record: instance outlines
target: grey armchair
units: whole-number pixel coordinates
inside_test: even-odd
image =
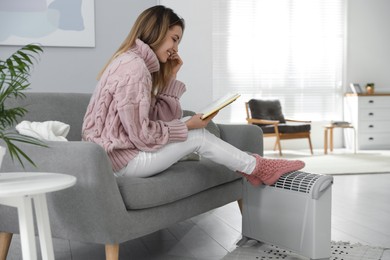
[[[97,144],[81,141],[81,127],[84,114],[90,98],[90,94],[56,93],[28,93],[26,99],[20,102],[30,111],[24,120],[37,121],[57,120],[70,125],[69,142],[48,142],[49,148],[38,147],[26,144],[21,147],[36,164],[36,168],[27,163],[25,169],[12,162],[8,154],[4,159],[0,172],[33,171],[43,171],[69,174],[77,177],[76,185],[68,189],[48,194],[47,199],[52,233],[53,237],[105,245],[107,259],[118,259],[120,243],[146,235],[202,213],[235,201],[240,201],[242,196],[242,178],[222,165],[218,165],[206,159],[181,161],[159,174],[149,178],[117,178],[113,175],[110,162],[104,150]],[[257,126],[245,125],[213,125],[209,128],[226,141],[243,150],[260,154],[263,150],[261,131]],[[5,259],[12,233],[19,233],[16,209],[6,206],[0,206],[0,259]]]

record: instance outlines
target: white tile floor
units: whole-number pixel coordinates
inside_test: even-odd
[[[380,246],[385,247],[390,247],[390,205],[389,201],[390,195],[390,174],[369,174],[367,175],[359,175],[335,176],[335,182],[333,186],[332,215],[332,239],[355,242],[359,242],[363,244]]]
[[[175,225],[169,228],[120,245],[120,259],[173,259],[187,260],[252,259],[259,259],[253,250],[238,250],[234,244],[241,238],[241,215],[236,202],[211,211]],[[334,176],[334,183],[332,189],[332,240],[339,241],[346,241],[390,248],[390,174],[383,174]],[[104,246],[55,239],[55,249],[56,259],[95,260],[104,259]],[[10,249],[9,260],[20,259],[20,246],[19,237],[15,235]]]

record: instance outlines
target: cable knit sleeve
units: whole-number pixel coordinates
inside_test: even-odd
[[[121,123],[128,134],[130,140],[139,150],[148,151],[154,151],[166,144],[170,142],[184,141],[187,138],[188,130],[185,124],[179,120],[179,117],[174,118],[170,116],[169,120],[163,120],[164,116],[158,120],[150,117],[151,112],[151,82],[150,75],[145,71],[139,71],[135,74],[134,69],[139,68],[139,66],[132,68],[126,68],[127,71],[132,71],[132,77],[123,77],[125,82],[118,84],[116,99],[118,103],[118,112]],[[162,113],[170,114],[170,110],[167,110],[165,106],[160,107]],[[177,91],[176,95],[180,95],[181,89],[184,85],[180,87],[171,87]],[[173,109],[181,111],[180,106],[175,104]]]
[[[182,111],[179,99],[186,90],[185,86],[182,82],[175,80],[171,80],[168,85],[153,98],[152,99],[152,107],[150,117],[156,120],[170,121],[171,120],[180,118],[182,115]]]

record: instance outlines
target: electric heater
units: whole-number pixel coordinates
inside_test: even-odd
[[[243,238],[237,245],[241,244],[248,239],[252,239],[284,248],[311,259],[328,259],[331,255],[331,188],[333,181],[333,177],[325,175],[307,173],[300,171],[296,171],[283,176],[272,186],[261,185],[260,187],[254,187],[247,182],[243,186],[243,209],[242,232]]]

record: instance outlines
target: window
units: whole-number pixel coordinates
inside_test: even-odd
[[[335,119],[339,118],[343,100],[343,80],[345,5],[345,0],[213,0],[213,99],[218,98],[228,92],[238,92],[242,94],[241,98],[230,106],[221,111],[218,116],[218,121],[225,122],[244,122],[246,115],[243,103],[252,98],[277,99],[281,101],[285,116],[289,118],[297,118],[318,121]]]

